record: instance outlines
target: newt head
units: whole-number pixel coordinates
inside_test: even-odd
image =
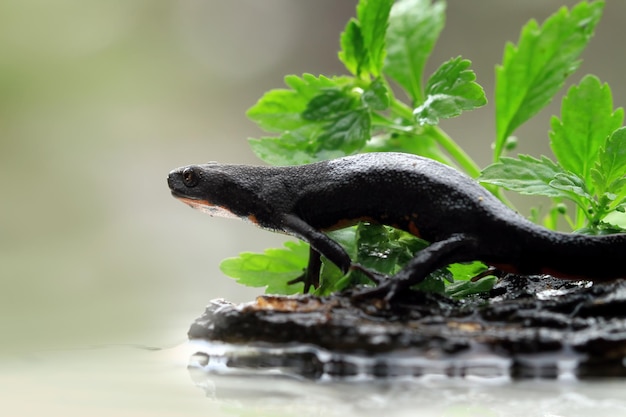
[[[170,172],[168,176],[168,182],[172,195],[182,202],[193,208],[213,216],[254,220],[253,214],[248,208],[255,203],[254,193],[246,189],[246,182],[241,180],[242,176],[236,165],[224,165],[213,163],[200,165],[191,165],[178,168]]]

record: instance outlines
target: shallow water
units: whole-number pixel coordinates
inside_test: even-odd
[[[104,346],[82,349],[32,352],[2,358],[0,370],[0,401],[4,415],[29,416],[41,415],[140,416],[360,416],[407,416],[411,415],[448,417],[501,416],[580,417],[594,415],[626,415],[625,380],[584,381],[561,381],[533,380],[515,382],[505,379],[463,379],[439,377],[425,377],[415,380],[364,382],[314,382],[270,373],[258,376],[209,375],[188,370],[187,363],[193,352],[186,343],[172,348],[158,349],[139,346]]]

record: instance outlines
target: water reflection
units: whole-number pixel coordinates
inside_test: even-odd
[[[626,400],[623,395],[626,384],[623,380],[607,380],[586,382],[531,380],[520,382],[439,377],[425,377],[415,380],[355,382],[316,382],[275,374],[243,377],[211,374],[187,368],[187,360],[193,352],[189,345],[184,344],[173,348],[150,350],[134,346],[114,346],[71,350],[36,352],[0,359],[0,387],[3,414],[26,416],[44,415],[137,416],[342,416],[407,416],[412,415],[445,417],[504,416],[553,416],[626,415]]]
[[[196,384],[204,390],[211,401],[229,406],[231,410],[248,411],[254,410],[254,415],[343,416],[414,416],[417,412],[421,416],[469,417],[502,416],[516,417],[539,416],[551,417],[558,416],[588,416],[598,412],[602,415],[623,415],[626,411],[626,403],[622,395],[625,385],[623,381],[609,381],[585,383],[554,381],[540,381],[510,382],[434,377],[408,381],[338,382],[319,383],[280,376],[242,377],[204,374],[192,369],[191,374]]]
[[[406,349],[400,351],[370,355],[357,353],[333,352],[313,345],[299,344],[276,346],[270,344],[238,345],[192,339],[190,346],[194,353],[190,356],[189,367],[207,373],[246,376],[257,376],[267,374],[278,374],[320,381],[355,381],[360,382],[378,379],[411,380],[436,377],[468,379],[493,383],[530,379],[557,379],[561,381],[577,380],[578,371],[584,356],[569,349],[524,355],[519,353],[513,358],[478,345],[460,353],[448,354]],[[614,375],[606,370],[602,375]],[[583,372],[584,378],[590,377]]]

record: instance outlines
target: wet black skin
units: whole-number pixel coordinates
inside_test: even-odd
[[[305,165],[286,167],[273,167],[217,164],[193,165],[176,169],[169,174],[168,183],[174,196],[195,207],[211,212],[211,207],[223,209],[215,215],[227,213],[252,221],[261,227],[295,236],[311,244],[311,254],[305,275],[298,280],[305,282],[305,291],[318,284],[320,254],[332,261],[345,273],[352,269],[361,267],[353,263],[341,246],[326,235],[326,231],[348,226],[364,220],[390,225],[414,234],[431,243],[391,279],[381,280],[370,274],[379,284],[380,291],[392,295],[422,281],[430,272],[453,263],[479,260],[500,270],[528,274],[546,273],[565,279],[586,279],[599,282],[626,277],[626,234],[603,236],[587,236],[550,231],[532,223],[508,208],[475,181],[451,168],[429,159],[401,153],[370,153]]]

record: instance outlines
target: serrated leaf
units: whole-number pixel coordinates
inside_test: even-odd
[[[297,93],[303,100],[303,105],[305,105],[315,96],[321,91],[328,88],[340,87],[352,83],[352,78],[343,76],[330,78],[323,75],[317,77],[308,73],[304,73],[301,78],[295,75],[289,75],[285,77],[285,84]]]
[[[452,264],[447,267],[455,281],[462,280],[466,281],[471,279],[477,276],[481,273],[487,270],[487,266],[478,260],[473,262],[463,263],[458,263]]]
[[[377,77],[381,74],[385,53],[385,35],[389,14],[393,0],[361,0],[357,6],[357,18],[352,18],[347,24],[340,38],[341,50],[338,55],[340,60],[352,74],[360,78],[364,78],[370,75]]]
[[[623,177],[615,180],[611,183],[610,187],[610,191],[616,196],[614,201],[618,202],[617,205],[623,204],[626,197],[626,178]]]
[[[298,165],[310,163],[320,160],[315,153],[310,151],[310,136],[300,133],[303,131],[308,131],[308,129],[297,129],[299,130],[284,133],[278,137],[263,137],[259,139],[249,137],[248,142],[254,154],[263,161],[271,165],[279,166]]]
[[[558,197],[568,197],[568,194],[563,191],[550,186],[550,182],[559,174],[564,173],[563,169],[548,158],[544,156],[539,160],[528,155],[518,155],[518,159],[506,157],[500,158],[499,162],[490,165],[482,171],[478,181],[482,183],[497,185],[509,190],[518,192],[527,195],[541,195],[553,198]]]
[[[297,131],[291,132],[287,132],[278,137],[263,137],[259,139],[252,138],[248,139],[249,144],[252,150],[258,158],[271,165],[278,166],[286,166],[307,164],[324,160],[334,159],[348,155],[346,151],[339,149],[319,149],[319,144],[311,140],[311,138],[317,138],[319,133],[311,134],[310,136],[301,134],[302,128]],[[321,131],[322,125],[316,128]],[[303,131],[309,131],[307,128]]]
[[[486,276],[475,282],[471,281],[457,281],[447,286],[445,290],[445,294],[456,299],[461,299],[473,294],[476,294],[490,291],[498,280],[495,276]]]
[[[291,89],[279,89],[271,90],[261,97],[258,102],[247,111],[247,116],[264,130],[270,132],[283,132],[297,129],[308,122],[302,118],[302,114],[306,109],[311,100],[325,90],[343,86],[352,81],[346,77],[340,77],[330,78],[322,76],[316,77],[310,74],[303,74],[302,78],[291,74],[285,78],[285,84]]]
[[[365,108],[362,108],[341,114],[325,126],[325,130],[320,134],[316,141],[317,149],[335,150],[339,150],[343,152],[347,155],[351,154],[362,148],[370,137],[371,120],[369,111]]]
[[[255,122],[264,130],[270,132],[277,132],[296,129],[303,124],[301,113],[306,107],[306,100],[300,96],[295,91],[283,89],[276,89],[265,93],[261,99],[252,107],[247,112],[248,118]]]
[[[389,25],[386,38],[387,54],[383,72],[404,88],[414,104],[420,104],[423,100],[422,82],[424,66],[444,25],[445,19],[445,2],[434,2],[430,0],[399,0],[393,5],[389,17]]]
[[[424,103],[415,109],[413,113],[418,123],[422,124],[437,125],[440,118],[449,118],[458,116],[464,111],[473,109],[485,105],[487,101],[482,87],[475,82],[476,77],[474,72],[469,69],[471,61],[456,57],[442,64],[428,80],[425,92],[426,96]]]
[[[500,157],[505,140],[522,124],[550,102],[555,93],[562,87],[566,78],[577,69],[580,63],[578,58],[592,36],[596,25],[601,17],[604,6],[603,2],[597,1],[592,3],[581,2],[570,11],[564,7],[548,18],[541,27],[533,19],[523,27],[517,46],[509,43],[505,48],[502,64],[496,67],[495,105],[496,109],[496,140],[494,152],[494,161]]]
[[[613,191],[615,195],[615,199],[611,203],[611,209],[623,213],[626,211],[626,178],[622,178],[613,182],[612,187]]]
[[[302,113],[302,118],[309,121],[322,121],[336,118],[338,114],[356,108],[359,104],[358,98],[354,95],[344,89],[330,88],[322,91],[310,100],[306,108]]]
[[[616,216],[612,216],[607,219],[606,217],[598,224],[591,227],[583,227],[575,231],[576,234],[588,235],[597,236],[604,236],[619,233],[625,233],[626,229],[622,228],[619,224],[613,224],[612,221],[619,220]]]
[[[389,237],[389,231],[384,225],[362,223],[357,226],[357,262],[366,267],[388,275],[393,273],[397,265],[399,255],[398,250],[407,250],[403,248],[400,248],[391,241]]]
[[[348,77],[327,78],[323,76],[317,77],[305,73],[301,78],[293,75],[285,77],[285,82],[291,89],[273,90],[266,94],[248,112],[248,116],[268,132],[281,132],[279,137],[263,137],[259,139],[249,139],[250,146],[255,154],[264,161],[273,165],[291,165],[315,162],[323,159],[344,156],[348,153],[341,148],[331,149],[317,143],[320,135],[330,136],[335,140],[339,129],[347,130],[345,124],[346,114],[341,112],[333,118],[334,104],[332,99],[338,94],[347,99],[339,104],[343,107],[361,105],[357,96],[350,98],[349,87],[355,80]],[[349,136],[343,140],[351,140],[350,145],[343,147],[353,153],[355,137]],[[344,121],[333,129],[333,124],[338,120]],[[309,119],[302,117],[305,110],[309,112]],[[325,120],[309,120],[323,117]],[[322,109],[322,103],[326,103],[326,107]]]
[[[238,283],[253,287],[266,287],[266,293],[277,294],[291,294],[302,292],[302,283],[288,285],[287,282],[301,275],[308,262],[309,247],[306,243],[289,241],[284,244],[285,248],[275,248],[267,249],[262,253],[243,252],[237,257],[224,259],[220,265],[221,272],[236,279]]]
[[[600,150],[598,156],[595,166],[591,171],[591,176],[597,191],[601,194],[605,192],[619,193],[616,188],[620,190],[626,173],[626,128],[623,127],[616,130],[609,136],[604,145]]]
[[[575,196],[579,196],[589,201],[593,199],[592,198],[588,191],[584,180],[576,174],[568,172],[563,172],[555,175],[555,178],[549,182],[549,185],[554,188],[565,192],[574,197],[572,199],[576,200]]]
[[[338,54],[338,57],[345,66],[347,70],[355,76],[360,77],[362,72],[367,70],[369,67],[369,57],[365,47],[363,37],[359,23],[355,18],[350,19],[340,37],[340,42],[341,50]]]
[[[335,265],[322,256],[322,268],[320,278],[320,286],[314,293],[320,296],[327,295],[333,292],[342,290],[354,283],[354,278],[352,273],[346,275]],[[357,240],[356,236],[357,226],[341,229],[328,232],[328,236],[342,246],[352,260],[357,258]],[[364,279],[363,283],[369,283],[369,279]]]
[[[390,275],[396,273],[406,262],[412,258],[417,250],[422,249],[427,246],[427,243],[403,231],[379,224],[360,223],[356,229],[357,251],[357,262],[365,267],[373,269],[383,274]]]
[[[322,258],[322,264],[320,276],[320,286],[314,290],[314,294],[318,296],[324,296],[343,289],[351,283],[339,268],[325,258]]]
[[[451,118],[461,114],[462,99],[461,101],[458,97],[442,94],[428,95],[423,104],[414,110],[413,114],[417,122],[421,125],[431,125],[436,126],[439,122],[440,118]]]
[[[389,106],[390,97],[387,88],[379,77],[377,79],[370,83],[368,87],[363,93],[361,98],[364,104],[368,107],[373,110],[380,111],[386,110]]]
[[[359,21],[364,44],[368,54],[369,71],[374,77],[378,77],[381,73],[385,56],[385,37],[391,8],[394,0],[360,0],[357,9],[357,17]]]
[[[446,282],[449,278],[449,273],[444,269],[439,269],[430,274],[427,278],[418,284],[410,288],[420,291],[433,293],[444,294],[446,290]]]
[[[327,232],[327,235],[333,240],[340,244],[352,259],[356,258],[357,254],[357,246],[356,242],[357,226],[346,227],[348,228],[339,229]]]
[[[614,111],[611,91],[608,84],[602,84],[597,77],[589,75],[584,77],[579,84],[571,87],[562,101],[561,114],[561,120],[554,116],[551,121],[552,129],[550,133],[551,147],[560,165],[567,170],[577,174],[587,182],[591,179],[590,171],[597,161],[600,148],[605,144],[609,135],[622,125],[624,117],[623,109],[619,108]]]

